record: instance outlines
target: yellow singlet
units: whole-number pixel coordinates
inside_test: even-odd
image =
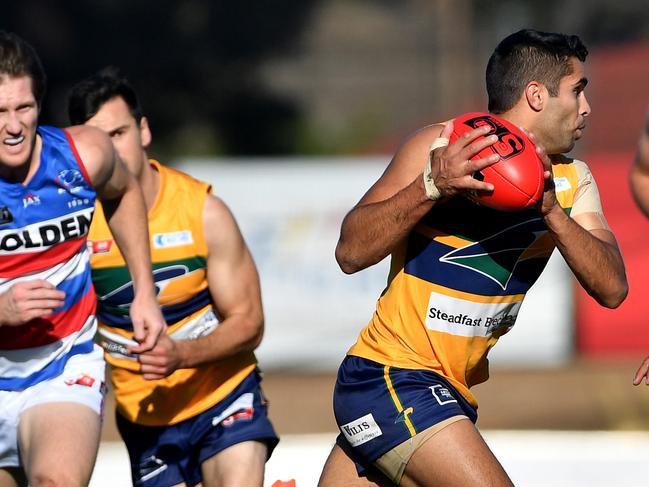
[[[495,211],[459,197],[434,207],[417,225],[403,244],[393,252],[387,287],[379,298],[372,318],[348,353],[394,367],[431,370],[445,377],[476,407],[477,403],[469,388],[488,379],[488,353],[502,335],[508,332],[514,324],[525,294],[541,273],[555,246],[537,210],[507,213]],[[601,213],[597,188],[586,165],[580,161],[559,157],[553,162],[553,173],[558,201],[567,213]]]
[[[125,346],[133,342],[133,331],[128,313],[133,297],[132,282],[123,258],[112,238],[101,205],[98,203],[88,238],[92,254],[91,261],[93,282],[98,296],[98,311],[100,344],[104,347],[106,360],[111,366],[111,379],[116,397],[117,409],[127,420],[144,425],[169,425],[188,419],[210,408],[221,400],[255,369],[256,361],[253,353],[243,354],[223,362],[194,369],[180,369],[162,380],[146,381],[139,372],[139,364],[135,358],[127,355]],[[207,247],[203,234],[202,213],[206,197],[212,191],[210,186],[181,172],[161,165],[156,161],[149,162],[160,174],[160,190],[148,216],[151,254],[159,302],[168,326],[168,332],[173,339],[194,339],[209,333],[218,325],[218,319],[213,308],[206,275]]]

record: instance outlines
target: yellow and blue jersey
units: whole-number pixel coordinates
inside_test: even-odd
[[[111,365],[111,376],[118,412],[132,423],[156,426],[174,424],[192,417],[212,407],[238,386],[256,368],[256,359],[252,352],[237,355],[221,362],[196,368],[180,369],[162,380],[146,381],[139,372],[139,364],[135,358],[127,354],[126,345],[133,344],[133,330],[128,313],[133,297],[133,285],[124,260],[112,238],[102,207],[98,204],[89,234],[93,283],[98,297],[99,334],[107,362]],[[150,163],[160,175],[160,188],[155,201],[148,214],[150,243],[155,285],[170,337],[177,340],[198,338],[211,332],[218,324],[218,315],[213,307],[207,279],[207,265],[208,251],[203,232],[202,214],[206,198],[211,192],[211,186],[179,171],[163,166],[153,159]]]
[[[477,403],[469,388],[488,379],[488,353],[502,335],[508,332],[514,324],[525,295],[544,268],[554,248],[554,244],[538,211],[534,209],[517,212],[501,212],[477,205],[464,198],[457,197],[433,207],[411,232],[407,239],[393,252],[387,286],[377,302],[376,311],[348,353],[385,365],[407,369],[422,369],[436,372],[448,380],[474,407]],[[566,212],[601,212],[597,189],[584,162],[558,157],[552,164],[558,202]]]

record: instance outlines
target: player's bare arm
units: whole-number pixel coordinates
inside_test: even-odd
[[[645,216],[649,217],[649,111],[648,111],[644,129],[640,135],[634,161],[630,173],[630,184],[633,196],[637,204]]]
[[[69,129],[92,182],[103,205],[109,227],[124,257],[133,281],[135,295],[131,308],[131,318],[134,329],[134,336],[139,345],[131,347],[131,353],[139,353],[152,349],[161,333],[166,327],[156,299],[151,269],[151,263],[145,205],[140,187],[117,156],[109,137],[103,131],[87,126],[76,126]]]
[[[448,146],[430,151],[431,142],[440,137],[448,139],[454,126],[450,123],[445,126],[432,125],[417,132],[399,149],[383,174],[345,218],[342,225],[340,238],[336,248],[336,258],[342,270],[347,273],[354,273],[377,263],[387,256],[408,234],[419,221],[438,201],[475,190],[492,191],[493,187],[472,177],[473,173],[497,162],[499,158],[495,154],[484,159],[470,160],[477,153],[497,141],[497,137],[484,137],[478,141],[474,140],[486,134],[490,129],[483,127],[468,132]],[[439,195],[436,199],[428,198],[423,180],[423,170],[430,157],[431,175]]]
[[[623,302],[628,292],[628,286],[623,258],[614,235],[605,225],[593,226],[589,220],[590,214],[578,215],[573,218],[567,215],[557,200],[554,186],[551,175],[551,162],[543,148],[532,134],[529,134],[537,147],[538,152],[545,165],[546,188],[539,205],[539,210],[557,247],[583,288],[600,304],[609,308],[615,308]]]
[[[158,379],[168,375],[178,368],[191,368],[219,361],[240,353],[254,350],[260,344],[263,334],[263,316],[259,278],[254,262],[235,220],[227,206],[219,199],[213,196],[208,196],[203,211],[203,227],[208,249],[207,272],[210,292],[216,311],[221,320],[219,326],[210,334],[195,340],[173,340],[166,335],[162,336],[158,344],[152,351],[140,355],[141,371],[146,379]]]

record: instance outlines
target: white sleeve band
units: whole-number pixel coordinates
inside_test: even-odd
[[[434,179],[432,175],[431,160],[432,152],[436,149],[442,147],[447,146],[450,141],[446,138],[439,137],[435,139],[430,146],[429,153],[423,174],[423,181],[427,197],[431,200],[434,201],[438,200],[441,196],[440,190],[436,187]]]

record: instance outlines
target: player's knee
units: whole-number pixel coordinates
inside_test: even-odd
[[[229,447],[208,460],[202,465],[203,477],[208,480],[207,485],[223,487],[232,486],[261,487],[263,483],[265,466],[267,455],[267,445],[259,441],[247,441]]]
[[[32,487],[81,487],[87,484],[69,472],[61,471],[59,472],[38,472],[30,474],[30,481],[29,485]]]

